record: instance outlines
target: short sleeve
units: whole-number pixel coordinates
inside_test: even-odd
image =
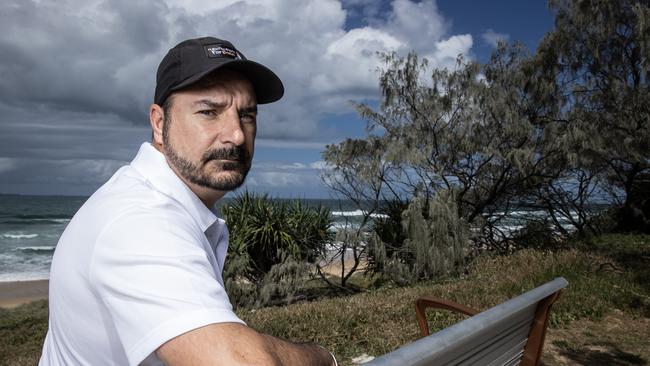
[[[186,332],[212,323],[233,322],[243,323],[234,313],[224,288],[217,278],[205,248],[206,239],[203,233],[180,208],[168,208],[164,210],[149,210],[145,212],[132,212],[121,216],[106,226],[98,240],[89,269],[94,289],[107,308],[131,365],[137,365],[166,341]]]

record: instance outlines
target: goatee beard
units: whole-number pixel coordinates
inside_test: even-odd
[[[165,150],[167,158],[170,164],[174,166],[179,174],[188,181],[199,186],[220,191],[231,191],[241,186],[244,182],[250,167],[250,153],[240,146],[236,146],[229,148],[215,149],[207,151],[204,153],[199,164],[194,163],[181,156],[167,141],[165,144]],[[215,166],[211,169],[212,173],[204,171],[209,163]],[[229,174],[218,176],[213,173],[227,173]]]

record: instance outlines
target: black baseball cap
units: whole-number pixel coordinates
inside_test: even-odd
[[[183,41],[168,51],[158,67],[154,103],[161,106],[172,92],[185,88],[195,83],[219,69],[226,68],[238,71],[251,82],[255,91],[258,105],[278,101],[284,95],[284,87],[278,76],[268,68],[258,63],[249,60],[228,41],[223,40],[212,37],[203,37]]]

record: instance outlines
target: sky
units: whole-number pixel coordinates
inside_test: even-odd
[[[147,112],[154,95],[156,67],[168,49],[184,39],[210,35],[231,41],[246,57],[270,67],[283,81],[286,93],[281,101],[260,107],[255,155],[252,168],[243,189],[268,193],[273,197],[326,198],[333,196],[319,177],[327,167],[320,156],[325,147],[348,138],[363,138],[365,122],[358,118],[351,102],[364,102],[376,106],[380,95],[378,85],[380,61],[377,52],[396,52],[402,56],[413,50],[435,67],[454,67],[458,55],[485,62],[499,40],[521,42],[532,51],[553,25],[553,17],[544,0],[501,0],[483,1],[455,0],[144,0],[3,0],[0,4],[0,193],[52,195],[89,195],[134,157],[140,145],[151,138]]]

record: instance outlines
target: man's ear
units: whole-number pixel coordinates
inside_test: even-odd
[[[163,131],[165,118],[164,117],[164,111],[162,107],[156,104],[152,104],[150,107],[150,122],[152,130],[152,143],[158,146],[162,146],[163,142]]]

